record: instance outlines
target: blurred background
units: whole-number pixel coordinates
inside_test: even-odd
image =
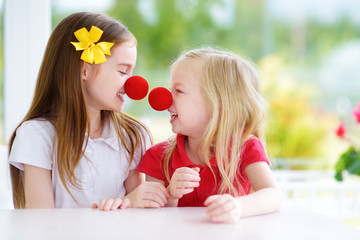
[[[138,61],[134,74],[144,76],[148,81],[151,89],[157,86],[169,87],[169,66],[182,51],[204,45],[215,46],[232,51],[257,64],[263,77],[261,82],[262,92],[270,107],[267,130],[267,150],[275,166],[279,168],[306,169],[331,169],[340,154],[348,146],[336,137],[335,130],[342,118],[351,117],[351,110],[360,99],[360,14],[360,0],[305,0],[300,2],[292,0],[116,0],[91,1],[52,0],[52,25],[54,26],[66,16],[75,11],[92,11],[103,12],[121,21],[131,30],[138,40]],[[156,112],[150,108],[147,99],[135,102],[129,99],[124,110],[130,114],[141,119],[148,119],[156,143],[171,135],[168,112]]]
[[[360,100],[360,0],[306,0],[300,1],[288,0],[103,0],[51,0],[51,23],[53,28],[65,17],[73,12],[90,11],[105,13],[125,24],[138,40],[138,60],[134,75],[141,75],[147,79],[151,89],[158,86],[169,87],[169,66],[182,51],[206,45],[229,50],[257,64],[262,75],[261,92],[270,105],[266,133],[267,139],[266,148],[275,170],[307,170],[332,171],[339,155],[347,149],[349,144],[336,136],[335,130],[342,121],[351,122],[353,117],[351,112]],[[146,99],[139,101],[127,100],[124,111],[148,124],[153,134],[156,143],[172,135],[168,112],[157,112],[151,109]],[[0,28],[0,138],[4,145],[9,140],[4,138],[2,122],[3,112],[3,0],[0,3],[1,9]]]

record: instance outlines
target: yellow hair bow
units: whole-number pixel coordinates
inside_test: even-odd
[[[85,27],[78,30],[73,33],[79,42],[71,42],[75,47],[77,51],[84,50],[80,58],[85,61],[91,64],[95,61],[95,64],[99,64],[107,61],[105,54],[111,55],[110,48],[115,44],[108,42],[101,42],[94,44],[99,41],[103,32],[102,30],[94,26],[92,26],[89,33]]]

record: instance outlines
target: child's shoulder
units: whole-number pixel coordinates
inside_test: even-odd
[[[176,137],[170,137],[170,138],[162,142],[158,143],[151,147],[147,150],[147,153],[153,155],[157,155],[162,156],[166,151],[168,149],[174,144],[176,144]]]
[[[252,135],[244,142],[244,146],[249,145],[249,146],[258,145],[263,146],[263,145],[260,139],[253,135]]]
[[[34,119],[25,121],[17,128],[16,133],[16,138],[17,142],[24,146],[30,144],[29,149],[32,146],[36,146],[41,148],[45,148],[45,146],[51,147],[51,143],[53,142],[55,134],[55,129],[51,122],[42,118]]]
[[[167,140],[156,144],[150,148],[149,149],[148,151],[159,152],[164,152],[171,143],[171,140],[169,139]]]
[[[36,118],[38,119],[33,119],[25,121],[19,126],[18,131],[54,131],[54,127],[51,122],[43,118]]]
[[[242,147],[241,154],[242,162],[248,164],[259,161],[264,161],[269,163],[265,149],[260,139],[254,136],[250,136],[245,142]]]
[[[242,153],[245,153],[249,151],[264,151],[264,147],[263,144],[260,139],[255,136],[250,136],[244,143],[242,147]]]
[[[141,162],[139,166],[145,165],[149,163],[149,161],[151,162],[155,160],[157,161],[161,161],[163,158],[165,153],[169,146],[170,142],[168,141],[164,141],[159,143],[149,148],[144,155]]]

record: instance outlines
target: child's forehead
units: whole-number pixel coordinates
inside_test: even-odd
[[[198,59],[183,59],[179,61],[178,61],[173,65],[171,73],[172,76],[177,75],[175,76],[182,75],[193,75],[200,76],[203,70],[203,66],[202,62]]]
[[[202,67],[200,63],[199,63],[197,59],[188,59],[190,60],[180,61],[173,65],[170,81],[170,83],[174,88],[174,86],[187,85],[197,83],[200,81],[202,74]]]
[[[202,62],[203,61],[199,58],[181,58],[183,59],[179,59],[175,64],[174,68],[179,68],[184,67],[189,68],[190,66],[199,69],[200,66]]]

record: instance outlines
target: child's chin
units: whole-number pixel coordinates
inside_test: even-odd
[[[172,128],[172,132],[175,134],[180,134],[182,133],[173,127]]]
[[[122,112],[122,109],[123,105],[119,106],[116,106],[115,108],[115,106],[109,109],[109,111],[112,111],[118,113]]]

